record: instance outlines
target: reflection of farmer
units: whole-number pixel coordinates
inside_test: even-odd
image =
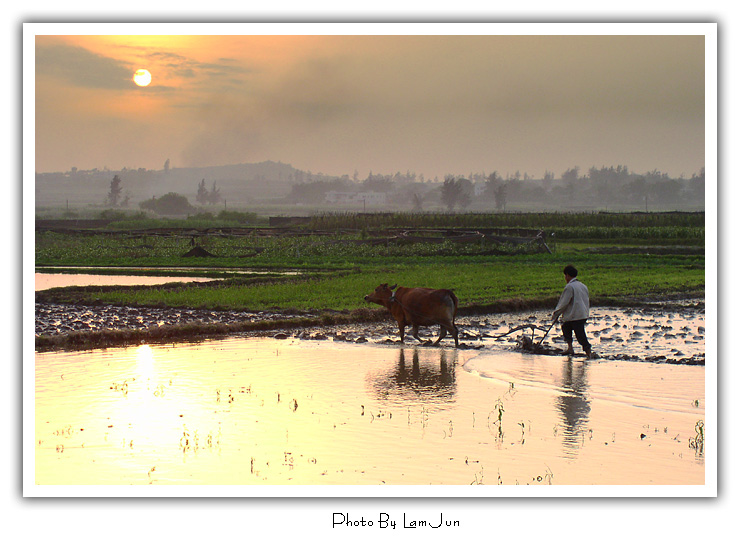
[[[587,358],[591,358],[591,347],[585,334],[585,324],[589,314],[589,297],[587,287],[576,278],[578,271],[571,265],[564,267],[564,276],[567,283],[553,314],[554,322],[562,314],[562,332],[568,347],[567,354],[574,355],[572,334],[575,333],[576,338],[586,354]]]
[[[588,394],[587,371],[588,362],[574,362],[570,357],[563,362],[562,387],[567,391],[559,393],[556,404],[561,413],[564,430],[563,443],[567,454],[573,456],[577,455],[588,421],[588,417],[591,410]]]

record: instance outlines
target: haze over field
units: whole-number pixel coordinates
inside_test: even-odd
[[[701,35],[426,36],[294,35],[94,36],[36,35],[36,172],[42,173],[110,168],[162,170],[167,159],[173,169],[272,161],[286,163],[299,170],[339,177],[413,172],[428,179],[497,171],[503,178],[518,171],[539,179],[549,170],[559,177],[567,169],[625,165],[637,172],[658,170],[675,178],[697,174],[704,168],[705,38]],[[152,79],[148,87],[135,85],[132,74],[141,68],[150,71]]]

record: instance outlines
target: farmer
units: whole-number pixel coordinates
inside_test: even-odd
[[[562,327],[563,336],[567,344],[567,355],[574,355],[572,334],[575,333],[576,338],[586,354],[586,358],[591,358],[591,347],[585,332],[585,324],[589,314],[589,296],[587,287],[577,279],[578,270],[570,264],[563,269],[566,285],[553,314],[553,321],[555,321],[562,315]]]

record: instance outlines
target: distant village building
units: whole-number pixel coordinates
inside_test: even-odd
[[[328,191],[325,196],[325,201],[334,204],[354,204],[377,205],[384,205],[387,201],[387,194],[384,192],[356,192],[334,191]]]

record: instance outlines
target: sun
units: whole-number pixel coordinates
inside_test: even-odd
[[[135,84],[142,87],[147,86],[151,83],[152,78],[151,74],[148,70],[144,69],[138,69],[133,76],[133,80]]]

